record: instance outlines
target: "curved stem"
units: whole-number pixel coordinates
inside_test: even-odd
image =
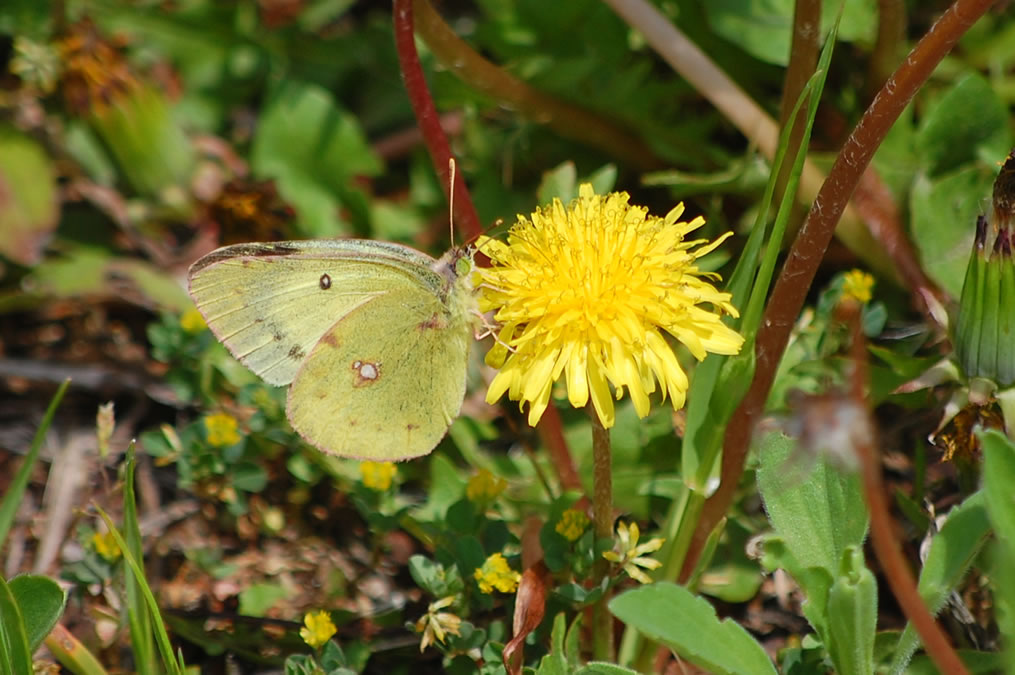
[[[877,148],[899,115],[936,66],[962,35],[992,4],[993,0],[957,0],[939,19],[885,84],[846,142],[810,210],[803,226],[794,242],[766,308],[756,342],[757,367],[752,384],[727,427],[724,442],[721,482],[717,491],[706,503],[680,577],[685,579],[693,569],[708,535],[730,508],[743,469],[754,424],[761,413],[795,320],[799,314],[813,279],[848,201]]]
[[[928,653],[942,673],[964,675],[968,672],[943,631],[937,623],[920,596],[914,575],[900,549],[899,538],[895,532],[881,473],[881,463],[878,456],[876,426],[866,402],[866,388],[868,377],[866,342],[863,333],[860,306],[854,302],[845,307],[845,319],[850,326],[852,335],[851,360],[853,365],[851,395],[856,405],[862,408],[867,418],[866,425],[871,431],[863,442],[857,443],[856,450],[860,464],[865,498],[870,516],[872,545],[888,584],[908,619],[919,634]]]
[[[393,0],[393,19],[396,48],[405,86],[423,138],[446,196],[450,200],[452,179],[449,164],[453,156],[446,136],[443,131],[438,114],[427,86],[414,41],[413,0]],[[461,172],[455,172],[454,194],[456,198],[452,206],[455,219],[470,239],[478,237],[483,229]]]
[[[664,165],[644,141],[626,129],[599,116],[539,91],[484,58],[458,37],[426,0],[415,0],[414,6],[418,15],[418,31],[441,64],[477,90],[512,108],[529,119],[548,126],[562,136],[600,149],[643,171],[660,168]]]

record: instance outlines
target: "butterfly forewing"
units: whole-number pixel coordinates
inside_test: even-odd
[[[434,259],[413,249],[396,244],[361,240],[319,240],[237,245],[218,249],[195,263],[190,270],[190,294],[213,332],[239,360],[270,384],[283,385],[292,382],[303,361],[328,329],[349,312],[381,294],[400,288],[425,288],[441,285],[441,279],[429,269]]]

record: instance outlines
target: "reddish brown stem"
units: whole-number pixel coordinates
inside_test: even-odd
[[[866,402],[866,387],[868,379],[867,349],[862,329],[862,319],[859,305],[851,302],[845,309],[845,318],[852,330],[851,362],[853,366],[851,396],[855,404],[862,407],[867,417],[867,427],[870,431],[865,440],[857,444],[856,450],[860,464],[865,496],[870,516],[872,545],[888,584],[908,619],[919,634],[928,653],[934,661],[940,672],[961,675],[968,672],[943,631],[934,619],[919,594],[914,576],[899,546],[900,536],[895,531],[881,474],[881,463],[878,455],[876,426]]]
[[[393,17],[396,48],[404,82],[421,133],[446,196],[450,199],[451,178],[448,163],[453,157],[447,138],[441,126],[439,117],[427,86],[414,41],[413,0],[393,0]],[[455,220],[470,239],[478,237],[483,229],[461,172],[455,172],[453,213]]]
[[[558,410],[554,406],[549,406],[541,418],[537,428],[541,440],[549,455],[561,486],[565,490],[583,490],[573,459],[563,435],[562,424]]]
[[[726,514],[731,506],[743,468],[754,424],[761,413],[795,320],[802,308],[807,293],[845,207],[875,151],[900,113],[963,33],[993,4],[993,0],[956,0],[919,42],[878,94],[844,145],[820,190],[792,247],[768,303],[756,340],[757,367],[751,386],[728,424],[724,441],[721,482],[716,492],[705,504],[681,572],[684,581],[694,568],[708,535]]]

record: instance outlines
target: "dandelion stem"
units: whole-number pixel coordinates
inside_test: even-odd
[[[604,426],[593,405],[588,407],[592,424],[593,442],[593,522],[596,540],[612,539],[613,530],[612,479],[612,463],[609,431]],[[614,646],[613,641],[612,619],[608,608],[609,594],[605,592],[594,608],[593,648],[595,659],[613,661]],[[609,562],[597,554],[595,570],[596,583],[601,583],[609,573]]]

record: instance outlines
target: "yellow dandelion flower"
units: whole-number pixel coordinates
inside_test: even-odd
[[[191,307],[180,316],[180,325],[184,332],[193,335],[201,332],[208,327],[203,317],[196,307]]]
[[[874,278],[870,274],[858,269],[853,269],[844,275],[842,294],[844,298],[851,298],[861,303],[866,303],[870,301],[872,297],[872,289],[874,285]]]
[[[583,534],[590,524],[590,520],[584,511],[577,509],[570,508],[564,511],[554,530],[567,539],[572,542],[577,541]]]
[[[590,184],[581,185],[578,198],[565,208],[559,200],[527,217],[519,216],[505,243],[484,237],[478,245],[493,261],[492,267],[477,271],[481,279],[480,309],[493,312],[501,326],[497,345],[488,353],[487,362],[500,370],[489,387],[486,400],[492,404],[507,392],[510,399],[529,403],[528,422],[535,426],[550,401],[552,383],[564,375],[570,404],[583,408],[590,398],[604,426],[614,425],[614,394],[618,400],[628,391],[640,418],[649,414],[649,397],[658,387],[677,410],[683,406],[689,381],[664,334],[682,342],[699,361],[709,353],[738,354],[744,339],[721,321],[721,313],[739,316],[729,293],[718,291],[708,280],[719,276],[700,271],[696,260],[715,249],[729,234],[709,243],[702,239],[687,241],[683,237],[705,223],[700,216],[687,223],[679,220],[684,208],[680,203],[663,218],[649,215],[644,207],[631,206],[626,192],[596,195]]]
[[[369,489],[381,492],[388,490],[392,486],[393,479],[397,472],[397,468],[395,464],[391,462],[382,462],[364,461],[360,463],[360,468],[363,485]]]
[[[427,647],[436,642],[444,643],[447,634],[460,636],[461,618],[453,613],[440,611],[452,604],[455,596],[448,596],[429,604],[427,613],[417,621],[415,627],[418,632],[422,632],[423,636],[420,643],[420,652],[424,651]]]
[[[337,631],[329,613],[323,610],[317,610],[319,611],[307,613],[304,617],[304,626],[300,630],[300,636],[306,644],[315,649],[319,648],[329,641]]]
[[[234,417],[226,413],[216,413],[204,417],[204,422],[207,440],[209,444],[215,447],[227,447],[236,444],[242,439],[238,431],[238,422]]]
[[[121,550],[115,538],[111,532],[103,532],[105,533],[95,532],[91,538],[91,544],[96,553],[108,562],[115,562],[121,555]]]
[[[507,483],[504,479],[494,476],[488,469],[481,469],[478,473],[472,476],[469,480],[466,487],[466,495],[469,500],[475,503],[486,503],[491,502],[495,499],[506,489]]]
[[[637,524],[633,523],[629,526],[623,522],[619,522],[617,530],[618,537],[615,541],[613,550],[602,553],[603,557],[621,567],[632,578],[644,584],[651,583],[651,578],[641,569],[655,570],[663,565],[660,561],[645,556],[645,554],[657,551],[662,547],[665,539],[658,537],[654,538],[643,544],[639,544],[640,532]]]
[[[511,569],[507,561],[501,553],[495,553],[487,558],[482,567],[475,570],[474,577],[483,593],[490,594],[495,590],[505,593],[515,592],[522,577],[519,573]]]

